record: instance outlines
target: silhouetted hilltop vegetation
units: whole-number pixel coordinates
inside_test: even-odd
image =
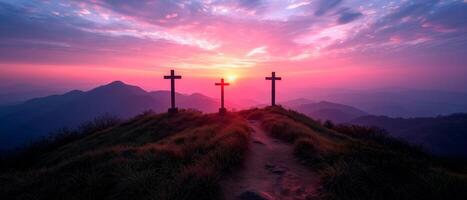
[[[299,162],[318,174],[323,182],[319,191],[322,199],[352,200],[357,199],[467,199],[467,169],[465,163],[450,162],[436,158],[417,147],[389,136],[383,130],[354,125],[335,125],[328,122],[323,124],[297,112],[279,107],[268,107],[263,109],[250,109],[222,116],[215,114],[204,114],[198,111],[184,110],[177,114],[155,114],[151,112],[145,112],[129,120],[122,121],[110,117],[98,119],[84,128],[65,133],[60,137],[48,140],[43,143],[2,159],[0,165],[0,199],[188,199],[222,199],[221,180],[240,168],[249,151],[251,129],[248,120],[259,121],[264,130],[272,137],[282,140],[293,145],[295,156]]]

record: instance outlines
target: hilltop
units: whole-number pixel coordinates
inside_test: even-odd
[[[16,154],[2,158],[0,168],[0,199],[197,199],[272,199],[276,198],[289,199],[466,199],[467,177],[465,165],[438,159],[415,147],[388,136],[379,130],[359,126],[322,124],[302,114],[279,107],[269,107],[262,109],[250,109],[221,116],[217,114],[204,114],[198,111],[184,110],[177,114],[158,114],[147,112],[122,122],[96,123],[79,132],[65,133],[59,137],[36,144]],[[260,184],[259,180],[268,180],[272,183]]]

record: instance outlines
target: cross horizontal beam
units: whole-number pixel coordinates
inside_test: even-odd
[[[265,77],[266,80],[282,80],[282,78],[280,77]]]
[[[164,79],[181,79],[182,77],[183,76],[177,75],[174,76],[172,75],[168,76],[164,76]]]

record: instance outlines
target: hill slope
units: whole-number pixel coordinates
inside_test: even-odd
[[[232,115],[227,118],[223,118],[216,115],[206,115],[196,112],[186,111],[177,115],[157,114],[146,113],[119,125],[85,135],[63,145],[52,148],[34,148],[8,160],[1,162],[0,187],[0,199],[25,199],[33,197],[37,199],[215,199],[220,196],[219,178],[241,162],[248,147],[248,137],[249,129],[242,118]]]
[[[420,150],[405,143],[387,136],[373,129],[357,126],[325,126],[299,113],[278,107],[269,107],[264,109],[254,109],[231,113],[224,117],[214,114],[202,114],[198,112],[184,111],[175,115],[146,113],[119,124],[102,127],[98,130],[50,141],[6,158],[0,162],[0,199],[109,199],[221,199],[225,190],[223,181],[248,168],[246,157],[254,155],[255,149],[250,145],[263,143],[268,146],[274,147],[275,140],[281,140],[280,146],[288,145],[291,150],[289,154],[273,149],[259,151],[271,157],[283,158],[283,168],[277,169],[273,166],[265,165],[264,169],[276,174],[287,174],[287,170],[302,170],[289,163],[295,161],[311,173],[300,173],[304,184],[310,175],[320,177],[320,185],[309,191],[315,193],[312,198],[329,199],[466,199],[467,176],[465,165],[448,163],[436,159]],[[307,188],[303,190],[276,190],[270,193],[288,197],[282,199],[307,199]],[[241,199],[262,197],[263,192],[245,192]],[[279,176],[274,181],[287,180],[285,176]],[[265,137],[271,137],[276,139],[255,141]],[[240,177],[256,180],[257,176]],[[253,157],[256,162],[263,158]],[[261,164],[254,168],[260,171]]]

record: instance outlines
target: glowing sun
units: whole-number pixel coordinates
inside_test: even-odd
[[[232,83],[236,81],[237,77],[236,75],[228,75],[227,77],[227,81],[229,82],[233,82]]]

